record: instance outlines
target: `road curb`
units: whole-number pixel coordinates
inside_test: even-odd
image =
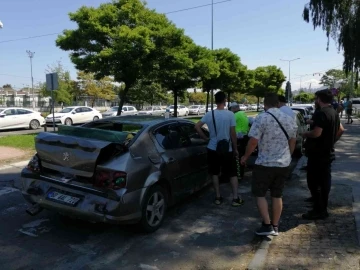
[[[0,164],[0,171],[14,168],[22,168],[26,166],[28,164],[29,160],[23,160],[25,161],[21,161],[9,164],[3,165],[1,166]]]

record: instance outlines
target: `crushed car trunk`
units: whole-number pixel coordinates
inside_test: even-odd
[[[124,151],[123,145],[129,133],[125,132],[121,132],[80,127],[59,126],[58,134],[43,132],[38,135],[35,140],[35,147],[38,155],[41,161],[41,166],[47,169],[60,172],[65,175],[76,176],[91,178],[93,175],[97,164],[108,160],[115,155]]]

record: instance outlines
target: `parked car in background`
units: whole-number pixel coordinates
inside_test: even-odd
[[[291,106],[293,107],[289,107],[294,111],[297,111],[301,113],[305,119],[306,120],[308,120],[312,118],[312,114],[310,110],[308,108],[304,107],[296,106]]]
[[[74,124],[82,124],[88,122],[97,120],[102,118],[102,116],[100,112],[90,107],[82,106],[75,106],[73,107],[67,107],[56,113],[54,115],[55,124],[59,124],[66,125],[70,126]],[[53,115],[51,114],[47,116],[46,120],[46,124],[53,124]]]
[[[145,109],[138,112],[138,115],[149,115],[160,116],[164,116],[166,110],[161,108],[160,106],[149,106],[145,108]]]
[[[189,114],[191,115],[195,115],[193,114],[197,115],[204,114],[206,111],[205,106],[201,105],[193,105],[189,107]]]
[[[247,106],[243,104],[239,104],[239,109],[243,111],[245,111],[249,108]]]
[[[189,110],[186,106],[182,105],[178,105],[177,108],[177,116],[185,116],[189,115]],[[175,109],[174,105],[172,105],[168,107],[169,110],[171,115],[173,116],[174,114],[174,107]]]
[[[123,106],[122,109],[121,116],[133,115],[137,115],[138,113],[137,109],[133,106]],[[107,117],[117,116],[117,113],[119,106],[116,106],[112,107],[107,111],[102,114],[102,115],[104,118]]]
[[[248,106],[250,110],[257,110],[257,104],[251,104]]]
[[[118,223],[139,223],[145,231],[152,232],[158,229],[163,221],[168,207],[208,185],[206,150],[207,142],[199,137],[194,128],[194,123],[184,119],[167,119],[151,116],[127,116],[108,118],[92,122],[79,127],[60,126],[57,134],[42,132],[35,138],[35,147],[37,152],[30,161],[27,167],[22,170],[22,194],[31,205],[27,212],[35,215],[45,208],[60,214],[93,222]],[[208,135],[207,129],[203,131]]]
[[[10,129],[23,128],[37,129],[46,124],[44,117],[38,112],[29,109],[21,108],[10,107],[8,108],[0,108],[0,130]]]

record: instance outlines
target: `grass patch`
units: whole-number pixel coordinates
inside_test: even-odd
[[[0,146],[4,146],[11,147],[19,148],[25,150],[35,150],[35,143],[34,139],[37,134],[28,134],[26,135],[14,135],[2,137],[0,137]]]

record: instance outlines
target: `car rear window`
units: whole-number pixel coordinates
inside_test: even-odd
[[[79,127],[69,126],[65,126],[61,125],[58,130],[58,134],[62,135],[66,135],[85,138],[105,141],[117,143],[121,143],[121,144],[134,138],[138,131],[142,129],[142,125],[122,123],[106,122],[93,122]]]

